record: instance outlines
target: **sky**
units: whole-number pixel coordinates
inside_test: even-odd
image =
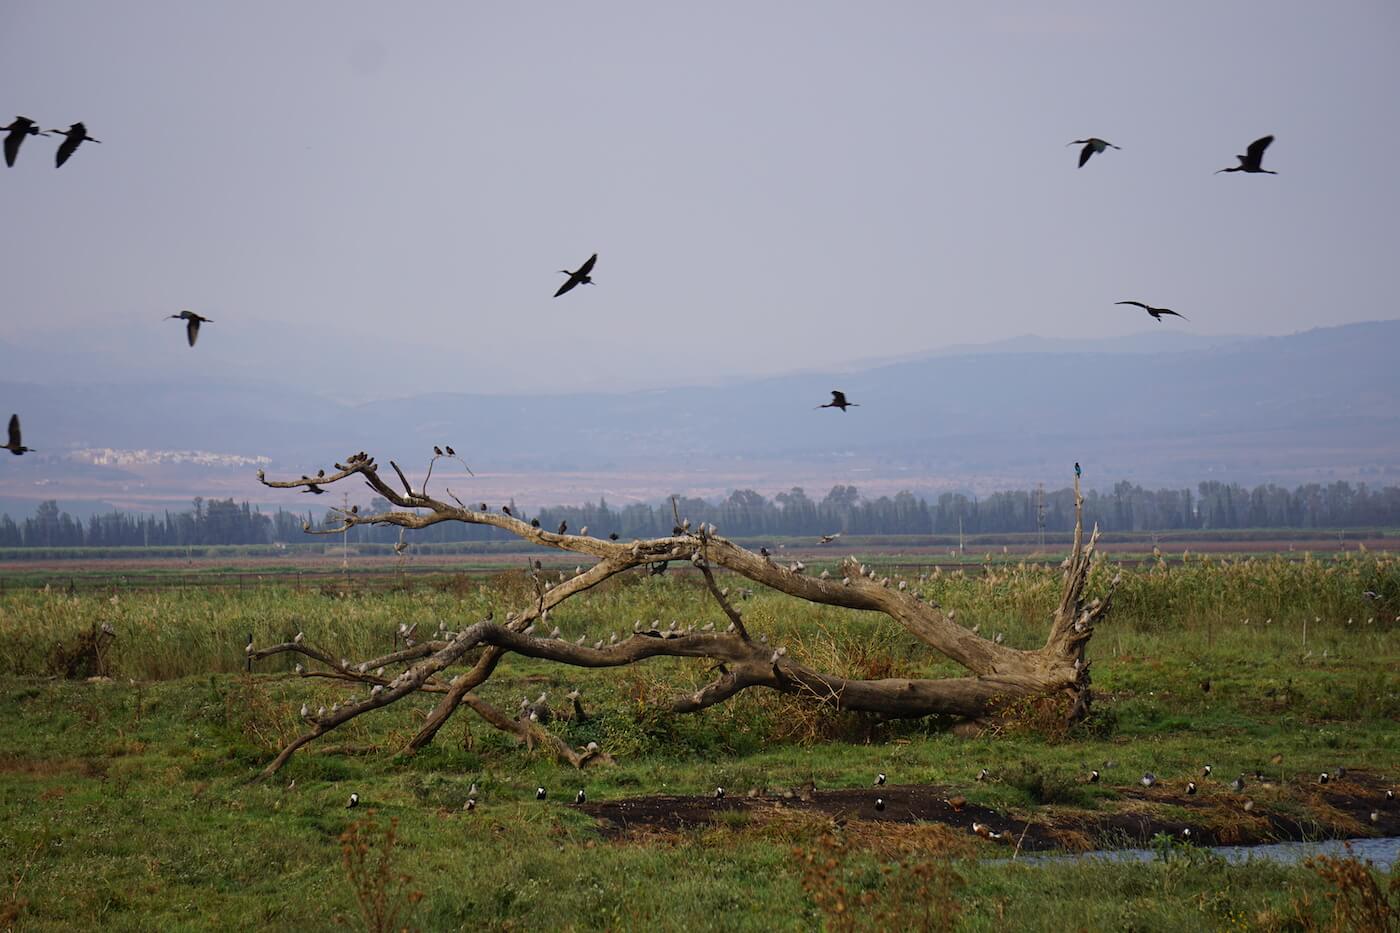
[[[1087,339],[1171,326],[1202,334],[1275,334],[1397,315],[1391,297],[1400,188],[1392,163],[1400,141],[1394,93],[1400,82],[1400,7],[1391,2],[650,3],[91,2],[8,0],[0,6],[0,120],[24,113],[52,129],[82,119],[96,138],[56,172],[53,139],[28,138],[15,168],[0,170],[0,254],[6,258],[0,336],[55,339],[124,330],[123,365],[158,376],[171,353],[195,353],[230,330],[302,356],[346,345],[345,378],[371,377],[384,394],[646,388],[824,367],[1024,334]],[[1213,174],[1258,135],[1277,135],[1264,163],[1280,175]],[[165,316],[185,307],[214,318],[193,352]],[[561,274],[597,251],[596,284],[553,299]],[[1190,319],[1159,325],[1114,302],[1127,298],[1175,308]],[[1077,170],[1075,140],[1092,134],[1120,145]],[[223,357],[206,376],[236,380],[239,362]]]

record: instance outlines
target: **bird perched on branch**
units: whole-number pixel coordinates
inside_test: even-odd
[[[1080,153],[1077,167],[1082,168],[1093,155],[1104,152],[1106,148],[1119,149],[1123,148],[1096,137],[1071,141],[1067,146],[1072,145],[1083,144],[1083,148]]]
[[[1114,302],[1118,305],[1132,305],[1143,309],[1152,317],[1160,323],[1163,315],[1170,315],[1180,317],[1184,320],[1188,320],[1183,315],[1170,309],[1154,307],[1138,301],[1132,300]]]
[[[8,425],[8,441],[1,449],[9,450],[15,456],[21,455],[32,450],[22,444],[20,422],[17,413],[11,416]]]
[[[591,273],[599,255],[595,253],[575,271],[564,269],[558,271],[570,277],[560,287],[553,296],[557,298],[581,284],[592,284]]]
[[[54,129],[47,132],[66,137],[65,141],[60,145],[56,153],[56,167],[62,167],[84,141],[89,142],[100,143],[101,141],[87,135],[86,129],[83,122],[76,122],[67,130]]]
[[[27,135],[46,135],[32,119],[22,116],[17,116],[10,125],[0,128],[8,133],[4,141],[4,155],[7,166],[13,167],[20,147]]]
[[[1219,170],[1215,173],[1232,172],[1279,174],[1275,171],[1262,169],[1262,159],[1266,150],[1274,140],[1274,135],[1268,135],[1255,140],[1247,148],[1245,154],[1235,156],[1239,161],[1240,165]]]
[[[195,346],[198,336],[201,323],[209,323],[213,321],[189,310],[183,310],[177,314],[171,315],[166,319],[182,319],[187,321],[187,337],[190,348]]]
[[[839,408],[844,413],[848,407],[860,407],[858,403],[849,403],[843,391],[837,390],[832,390],[832,400],[828,403],[820,405],[815,408]]]

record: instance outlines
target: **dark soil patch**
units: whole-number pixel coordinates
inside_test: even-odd
[[[1373,776],[1358,774],[1326,786],[1301,784],[1263,789],[1255,797],[1214,788],[1189,796],[1166,788],[1157,792],[1130,787],[1116,788],[1120,796],[1100,810],[1042,809],[1028,820],[960,800],[948,787],[911,785],[796,793],[792,791],[726,796],[649,796],[587,803],[577,808],[597,819],[607,839],[670,833],[710,825],[757,825],[796,813],[827,817],[839,824],[849,820],[903,824],[935,822],[972,835],[975,821],[1001,837],[990,842],[1031,851],[1148,844],[1158,833],[1188,839],[1199,845],[1247,845],[1304,839],[1400,835],[1400,801],[1385,801],[1385,784]],[[1167,806],[1190,812],[1188,816],[1160,813]],[[1263,791],[1273,792],[1270,802],[1262,801]],[[884,799],[884,810],[876,810],[876,798]],[[1245,801],[1254,800],[1252,810],[1245,810]],[[1379,814],[1375,824],[1369,818],[1373,810]]]

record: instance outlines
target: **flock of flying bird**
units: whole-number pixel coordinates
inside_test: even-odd
[[[67,137],[56,151],[56,167],[63,166],[83,142],[101,143],[100,141],[88,135],[83,121],[75,123],[66,130],[57,129],[45,131],[41,130],[36,122],[27,117],[17,116],[8,126],[0,128],[6,135],[3,145],[6,166],[13,167],[22,144],[27,136],[48,136],[52,134]]]

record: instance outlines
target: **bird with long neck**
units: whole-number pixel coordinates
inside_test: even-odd
[[[558,297],[571,290],[581,284],[593,284],[591,277],[591,271],[598,258],[599,254],[595,253],[575,271],[564,269],[558,271],[569,276],[552,297]]]
[[[197,340],[201,323],[211,323],[213,320],[186,309],[177,314],[170,315],[167,319],[182,319],[187,321],[187,337],[189,346],[194,347]]]
[[[1071,141],[1065,145],[1077,145],[1082,144],[1083,148],[1080,153],[1077,167],[1082,168],[1093,155],[1104,152],[1107,147],[1121,150],[1122,147],[1110,143],[1103,139],[1095,137]]]
[[[0,131],[5,131],[7,134],[3,144],[6,166],[13,167],[20,147],[27,135],[49,135],[40,129],[37,123],[31,119],[23,116],[17,116],[8,126],[0,127]]]
[[[63,166],[83,142],[101,143],[101,141],[87,135],[85,124],[81,122],[76,122],[67,130],[52,129],[49,133],[66,137],[65,141],[60,145],[56,153],[56,167]]]
[[[0,449],[8,450],[15,456],[21,455],[32,450],[22,444],[20,422],[17,414],[12,414],[8,424],[8,439],[6,444],[0,445]]]
[[[1241,164],[1237,166],[1224,168],[1215,173],[1232,172],[1279,174],[1275,171],[1262,168],[1262,159],[1266,150],[1274,140],[1273,134],[1257,139],[1248,146],[1245,154],[1235,156]]]
[[[831,390],[832,400],[828,403],[820,405],[815,408],[838,408],[844,412],[849,407],[860,407],[858,403],[850,403],[847,399],[844,393],[840,390]]]
[[[1189,320],[1185,316],[1170,309],[1164,308],[1154,307],[1138,301],[1132,300],[1114,302],[1118,305],[1132,305],[1143,309],[1156,320],[1160,323],[1163,315],[1168,315],[1180,317],[1184,320]]]

